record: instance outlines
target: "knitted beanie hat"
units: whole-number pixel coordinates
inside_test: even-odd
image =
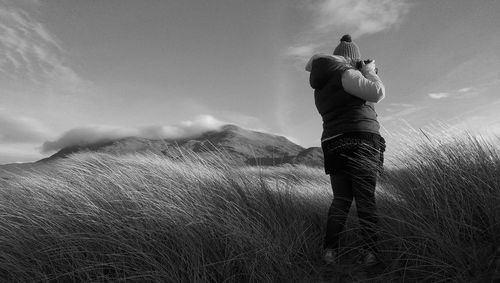
[[[352,41],[351,36],[347,34],[348,35],[345,35],[341,38],[340,43],[335,49],[333,53],[333,55],[337,55],[352,59],[358,62],[361,58],[359,47],[353,42]]]

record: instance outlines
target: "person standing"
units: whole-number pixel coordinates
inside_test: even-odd
[[[352,40],[351,35],[344,35],[334,50],[333,55],[321,54],[315,54],[306,65],[306,70],[310,72],[309,82],[314,91],[315,105],[323,121],[323,130],[321,138],[321,146],[323,151],[325,172],[330,176],[334,198],[329,209],[323,248],[323,260],[328,264],[334,264],[338,262],[339,247],[339,235],[343,230],[353,200],[355,200],[364,243],[362,249],[361,263],[368,265],[376,264],[379,260],[378,254],[376,226],[378,221],[375,197],[376,182],[383,165],[383,153],[385,149],[385,141],[379,131],[380,127],[374,105],[382,100],[385,96],[385,87],[377,73],[374,61],[369,62],[361,61],[360,49]]]

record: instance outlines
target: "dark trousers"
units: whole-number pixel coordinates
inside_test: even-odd
[[[342,141],[338,142],[333,146],[324,147],[325,159],[328,159],[331,182],[334,197],[328,212],[328,216],[325,239],[324,240],[324,248],[328,248],[335,249],[339,248],[339,236],[343,230],[353,200],[355,201],[363,239],[364,240],[363,249],[368,249],[376,252],[377,235],[376,231],[377,221],[377,214],[375,196],[375,191],[377,179],[381,164],[381,149],[372,143],[361,141],[353,143],[351,138],[345,143],[349,146],[342,146]],[[336,150],[327,150],[332,147]]]
[[[339,246],[339,234],[343,231],[345,224],[353,199],[355,200],[359,220],[364,241],[363,248],[376,251],[375,245],[377,241],[376,230],[377,220],[377,216],[375,198],[374,194],[375,190],[375,180],[366,180],[363,182],[358,181],[346,175],[331,175],[331,181],[334,194],[334,198],[328,212],[328,216],[326,233],[324,247],[327,248],[337,249]]]

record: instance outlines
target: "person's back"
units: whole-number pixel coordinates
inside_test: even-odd
[[[373,102],[366,101],[347,92],[344,88],[342,82],[342,78],[345,72],[361,72],[352,68],[352,63],[346,57],[331,55],[329,56],[318,56],[312,60],[310,74],[310,85],[314,89],[315,105],[323,120],[323,129],[322,140],[342,133],[351,132],[367,132],[379,134],[379,125]]]
[[[315,103],[318,111],[321,115],[323,120],[323,130],[321,140],[321,145],[323,150],[325,173],[330,175],[334,198],[329,210],[324,245],[323,259],[329,264],[336,263],[339,246],[339,237],[344,227],[352,201],[355,199],[365,242],[361,250],[364,252],[362,263],[369,264],[377,263],[377,238],[376,234],[377,216],[375,201],[375,192],[377,176],[383,162],[383,152],[385,148],[385,141],[380,135],[374,104],[380,101],[385,95],[385,88],[375,71],[374,62],[365,65],[361,60],[361,70],[357,70],[354,63],[360,62],[360,56],[358,46],[351,41],[351,37],[347,35],[342,37],[340,44],[335,48],[334,55],[324,55],[319,54],[312,57],[306,65],[306,70],[311,72],[309,82],[314,91]]]

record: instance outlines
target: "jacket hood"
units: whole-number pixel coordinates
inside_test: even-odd
[[[327,54],[315,54],[310,58],[305,67],[306,71],[310,72],[310,84],[313,89],[319,89],[323,88],[334,75],[336,73],[345,71],[347,69],[352,68],[351,61],[342,56],[331,55]]]

